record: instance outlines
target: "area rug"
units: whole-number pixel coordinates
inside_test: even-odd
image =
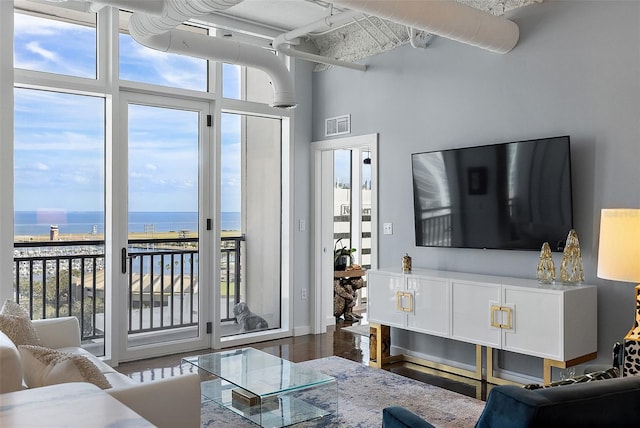
[[[350,326],[341,328],[340,331],[344,331],[359,335],[365,336],[369,336],[370,332],[370,328],[369,324],[355,324]]]
[[[379,369],[368,367],[362,364],[334,356],[300,363],[301,365],[318,370],[336,378],[338,382],[338,414],[315,421],[293,425],[297,428],[318,427],[370,428],[382,426],[382,408],[390,406],[399,405],[411,410],[437,427],[473,427],[478,419],[486,403],[481,401]],[[202,404],[202,427],[213,427],[254,428],[258,426],[213,402]]]

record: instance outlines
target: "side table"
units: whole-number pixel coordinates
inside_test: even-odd
[[[357,290],[364,286],[362,278],[367,272],[363,269],[352,269],[354,270],[334,271],[334,316],[338,319],[343,316],[347,321],[355,321],[361,318],[351,311],[355,305],[357,297]]]

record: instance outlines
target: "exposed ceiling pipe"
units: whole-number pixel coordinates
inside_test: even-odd
[[[294,108],[296,105],[292,80],[289,71],[279,57],[262,48],[230,40],[203,35],[177,30],[172,30],[163,34],[152,36],[146,36],[138,41],[146,46],[162,51],[193,56],[205,59],[215,60],[257,68],[266,72],[272,80],[274,95],[274,100],[271,106],[281,108]]]
[[[382,0],[378,1],[362,0],[333,0],[335,4],[411,27],[494,52],[504,54],[514,48],[518,41],[519,31],[517,24],[505,18],[496,16],[453,0]]]
[[[204,59],[224,62],[258,68],[266,72],[271,77],[274,93],[274,100],[271,106],[281,108],[292,108],[296,106],[293,83],[289,70],[277,56],[265,49],[243,43],[175,29],[174,28],[192,18],[207,15],[213,12],[225,10],[241,2],[243,0],[162,0],[163,10],[158,14],[158,5],[154,5],[152,11],[146,2],[158,3],[160,0],[100,0],[100,3],[126,8],[133,11],[129,24],[129,32],[135,41],[150,48],[167,52],[198,57]]]
[[[359,64],[335,59],[294,49],[289,45],[297,43],[297,38],[304,36],[318,30],[323,29],[330,28],[336,25],[340,25],[362,15],[362,13],[357,11],[347,11],[337,15],[332,15],[278,36],[274,39],[272,45],[277,51],[293,57],[297,57],[305,60],[348,68],[361,71],[365,71],[367,66]]]

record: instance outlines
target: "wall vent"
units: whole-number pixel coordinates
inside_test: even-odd
[[[351,130],[350,115],[343,115],[337,117],[329,118],[325,120],[325,136],[332,136],[346,134],[350,134]]]

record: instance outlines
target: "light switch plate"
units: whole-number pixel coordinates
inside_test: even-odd
[[[388,235],[392,235],[393,233],[393,224],[391,223],[384,223],[383,226],[383,234]]]

